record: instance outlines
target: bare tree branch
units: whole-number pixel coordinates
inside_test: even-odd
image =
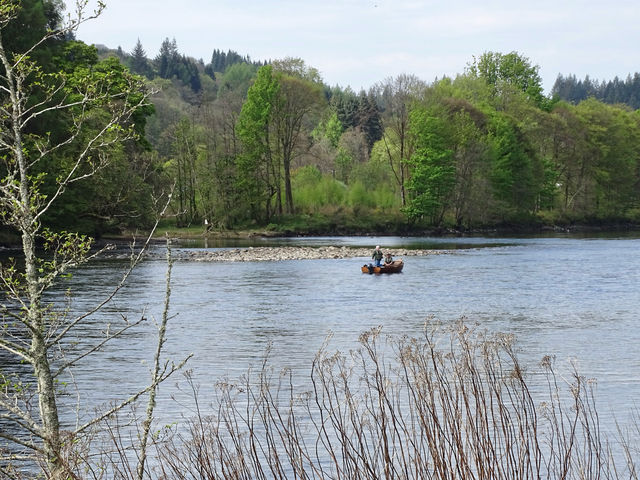
[[[58,343],[80,322],[86,318],[96,313],[112,300],[119,291],[123,288],[134,269],[141,261],[148,248],[159,223],[160,219],[164,214],[169,206],[171,194],[169,194],[162,209],[158,214],[154,225],[145,240],[137,254],[132,254],[129,266],[121,278],[120,281],[108,295],[99,303],[91,309],[76,318],[72,321],[60,332],[48,342],[51,345]]]
[[[38,445],[34,443],[28,442],[18,437],[8,434],[4,432],[0,431],[0,438],[3,438],[15,444],[24,446],[30,450],[41,453],[43,453],[42,449]]]
[[[177,365],[172,365],[168,372],[159,377],[156,382],[137,392],[124,401],[86,423],[75,430],[75,434],[81,433],[90,427],[110,417],[123,408],[137,401],[144,394],[157,387],[158,384],[163,382],[167,379],[174,373],[180,370],[193,355],[191,353]]]
[[[0,348],[21,358],[26,361],[31,361],[32,359],[27,350],[19,345],[6,339],[0,338]]]
[[[117,338],[131,328],[137,326],[147,319],[143,317],[133,323],[128,324],[124,327],[112,334],[109,331],[109,325],[107,326],[107,330],[105,333],[105,338],[101,341],[72,359],[65,362],[53,373],[53,377],[56,378],[68,368],[77,364],[79,361],[101,349],[104,345],[115,338]],[[52,345],[58,344],[60,342],[54,342]]]
[[[3,418],[19,425],[29,432],[41,438],[42,438],[42,430],[36,423],[28,413],[27,411],[13,404],[11,404],[5,400],[0,399],[0,406],[8,412],[8,414],[0,414],[0,418]]]

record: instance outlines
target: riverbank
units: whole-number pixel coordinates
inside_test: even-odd
[[[213,239],[227,239],[288,237],[351,236],[381,237],[390,236],[435,237],[496,236],[556,234],[591,234],[640,231],[640,224],[627,221],[603,220],[590,222],[549,224],[537,223],[504,223],[471,228],[455,227],[426,227],[402,225],[397,224],[365,228],[342,226],[335,223],[302,225],[298,224],[271,225],[270,228],[261,228],[230,230],[212,228],[207,230],[201,226],[195,227],[179,228],[169,225],[162,225],[156,230],[155,238],[162,238],[167,234],[171,238],[194,239],[202,238]]]
[[[205,250],[198,250],[176,253],[176,260],[206,262],[250,262],[318,259],[339,259],[363,257],[370,261],[372,248],[363,248],[342,246],[308,247],[284,246],[280,247],[253,247],[229,249],[211,251]],[[389,252],[395,258],[410,256],[421,256],[445,254],[450,252],[444,250],[404,249],[383,248],[383,252]]]
[[[483,228],[467,229],[442,228],[432,229],[407,228],[403,229],[363,230],[325,229],[277,230],[256,228],[238,230],[204,229],[200,226],[196,227],[180,228],[166,224],[158,227],[151,241],[154,244],[164,244],[167,237],[178,240],[237,240],[261,238],[306,237],[328,236],[333,237],[348,236],[385,237],[389,236],[418,237],[488,237],[522,235],[551,235],[558,234],[584,236],[606,234],[629,234],[640,231],[640,224],[620,222],[591,223],[556,225],[502,225]],[[128,245],[136,238],[138,244],[149,233],[124,231],[119,233],[104,234],[96,238],[94,245],[98,248],[109,244]],[[10,231],[0,229],[0,252],[10,253],[21,250],[20,237]],[[312,258],[329,258],[317,253]],[[296,253],[304,258],[310,258],[304,253]],[[367,255],[352,255],[348,256],[369,256]]]

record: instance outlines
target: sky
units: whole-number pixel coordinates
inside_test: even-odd
[[[164,38],[175,39],[180,53],[209,63],[214,49],[234,51],[253,60],[270,60],[297,56],[319,71],[325,83],[331,86],[351,87],[355,92],[401,74],[412,74],[429,83],[444,76],[453,77],[464,72],[468,64],[485,52],[509,53],[515,51],[538,67],[545,93],[549,93],[558,75],[575,75],[578,79],[611,80],[617,76],[622,80],[640,70],[640,7],[637,0],[584,1],[574,0],[504,1],[462,0],[434,1],[404,0],[105,0],[106,8],[100,17],[83,24],[76,33],[77,38],[89,44],[100,44],[131,52],[139,38],[149,59],[155,57]],[[95,7],[97,1],[89,0],[89,8]]]

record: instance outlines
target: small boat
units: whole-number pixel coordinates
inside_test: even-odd
[[[371,264],[366,264],[361,267],[362,273],[367,273],[371,274],[376,273],[376,274],[383,273],[400,273],[402,270],[404,265],[403,260],[399,259],[400,260],[396,260],[389,264],[385,264],[382,266],[378,267]]]

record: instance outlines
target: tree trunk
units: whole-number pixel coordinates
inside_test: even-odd
[[[284,161],[284,174],[285,192],[285,196],[286,210],[288,214],[294,214],[294,206],[293,201],[291,181],[290,168],[290,159],[285,156]]]
[[[29,352],[36,379],[39,403],[39,409],[41,420],[42,435],[47,463],[51,466],[54,479],[61,473],[60,456],[61,445],[59,419],[56,401],[54,381],[48,358],[46,341],[44,334],[46,327],[41,306],[41,296],[37,271],[37,261],[35,251],[35,242],[37,223],[32,214],[30,208],[32,201],[29,189],[29,182],[26,163],[22,150],[22,134],[14,129],[14,142],[17,147],[14,152],[20,173],[20,196],[22,220],[22,236],[23,250],[25,257],[25,273],[28,296],[27,322],[31,332],[31,347]]]
[[[47,459],[47,463],[51,466],[54,473],[62,470],[60,459],[61,447],[59,419],[56,401],[55,390],[52,374],[47,356],[46,344],[42,335],[33,335],[32,340],[31,348],[34,364],[34,371],[37,379],[38,387],[39,406],[42,424],[45,452]],[[57,478],[54,474],[53,478]]]

